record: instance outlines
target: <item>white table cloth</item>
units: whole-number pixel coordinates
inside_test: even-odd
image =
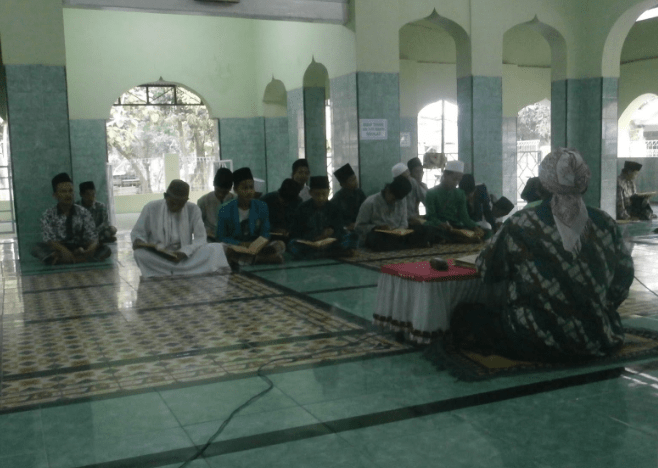
[[[459,279],[446,281],[436,281],[420,282],[388,274],[382,273],[378,281],[377,300],[373,323],[396,331],[404,331],[410,339],[419,343],[427,344],[441,331],[448,330],[452,311],[461,302],[481,302],[494,307],[504,305],[506,288],[503,283],[486,285],[478,278]]]

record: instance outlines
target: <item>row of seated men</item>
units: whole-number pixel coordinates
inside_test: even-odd
[[[306,160],[298,160],[293,165],[292,178],[285,180],[279,189],[256,199],[253,175],[248,167],[233,172],[221,168],[214,179],[215,191],[203,196],[197,205],[188,202],[190,185],[180,180],[173,180],[162,199],[145,205],[131,235],[136,260],[144,277],[176,274],[190,274],[216,271],[229,263],[281,263],[286,249],[297,259],[350,256],[360,244],[377,251],[426,246],[433,242],[452,242],[464,240],[464,236],[454,234],[456,228],[472,229],[474,239],[488,237],[497,227],[493,213],[500,209],[500,200],[492,209],[484,186],[475,186],[471,175],[463,176],[463,164],[456,161],[447,163],[440,185],[430,190],[422,183],[423,166],[417,157],[406,165],[398,164],[392,170],[393,180],[378,193],[367,198],[359,187],[356,175],[348,163],[335,172],[342,187],[329,202],[329,182],[326,176],[311,177]],[[47,210],[42,218],[43,240],[34,250],[35,256],[49,264],[102,260],[111,254],[104,241],[98,241],[104,227],[95,231],[90,212],[73,203],[73,184],[67,174],[59,174],[52,181],[57,206]],[[255,255],[238,252],[230,246],[248,247],[258,237],[268,239],[267,245]],[[426,203],[428,214],[426,220],[417,215],[420,202]],[[411,234],[404,236],[382,232],[410,228]],[[499,216],[512,209],[511,203],[503,199],[504,206]],[[81,184],[81,193],[87,194],[88,183]],[[299,241],[318,242],[322,245],[310,245]],[[222,243],[227,249],[217,249]],[[481,221],[472,221],[478,215]]]

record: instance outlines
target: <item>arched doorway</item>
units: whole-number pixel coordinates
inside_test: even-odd
[[[518,206],[524,206],[525,202],[520,195],[529,178],[538,176],[541,160],[551,151],[551,104],[548,98],[526,106],[517,113],[517,162],[516,166],[517,184],[516,200]]]
[[[120,96],[112,107],[106,127],[107,135],[108,161],[113,167],[112,190],[118,212],[138,212],[144,204],[154,197],[145,195],[163,193],[169,179],[180,178],[189,183],[192,191],[201,193],[212,189],[212,181],[219,162],[219,146],[216,120],[210,118],[208,110],[198,95],[180,85],[161,81],[134,87]],[[122,198],[133,196],[129,201]]]
[[[418,136],[417,156],[422,160],[425,153],[432,152],[445,153],[448,160],[458,160],[458,107],[456,103],[445,100],[440,100],[424,107],[418,114],[417,120]],[[430,188],[438,184],[442,171],[438,169],[425,169],[423,180]]]
[[[0,115],[0,236],[12,236],[16,233],[15,218],[13,199],[13,181],[11,167],[11,159],[9,151],[9,137],[7,121]]]
[[[331,110],[329,77],[327,68],[313,59],[304,74],[303,81],[304,116],[304,156],[308,161],[311,174],[315,176],[322,175],[332,175],[334,170],[333,163],[333,154],[331,144]],[[330,185],[330,192],[333,193],[333,177],[329,177]]]

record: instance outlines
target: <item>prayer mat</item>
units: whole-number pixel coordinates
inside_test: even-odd
[[[463,350],[456,347],[451,341],[449,334],[445,334],[426,349],[425,357],[434,363],[437,368],[448,371],[452,375],[461,380],[468,381],[481,381],[498,377],[509,376],[548,371],[552,371],[627,363],[652,357],[658,357],[658,332],[646,329],[634,328],[625,328],[626,336],[624,346],[612,355],[576,363],[554,363],[525,361],[509,359],[498,355],[486,355],[470,350]]]
[[[359,249],[354,257],[342,259],[343,261],[351,263],[381,262],[380,264],[400,263],[414,261],[409,259],[416,258],[421,258],[428,261],[431,257],[440,256],[447,258],[453,258],[455,253],[459,256],[463,256],[480,252],[484,248],[485,244],[481,243],[479,244],[438,244],[428,248],[411,249],[383,252],[374,252],[368,249]],[[391,262],[392,259],[400,259],[400,262]],[[387,260],[384,262],[380,261]]]

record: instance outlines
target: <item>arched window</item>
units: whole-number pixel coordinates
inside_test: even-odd
[[[191,190],[196,191],[211,189],[215,171],[219,161],[219,146],[216,120],[210,118],[208,110],[199,96],[181,86],[164,82],[139,85],[121,95],[113,105],[107,125],[108,159],[113,167],[113,195],[128,195],[140,193],[157,193],[165,191],[165,154],[178,154],[180,177],[191,185]]]
[[[458,160],[458,106],[446,100],[440,100],[424,107],[418,114],[418,155],[421,160],[426,152],[434,152],[445,153],[448,160]],[[441,174],[440,169],[430,169],[425,171],[424,177],[424,181],[430,188],[437,184]]]
[[[523,206],[525,203],[520,196],[529,178],[538,176],[539,165],[544,156],[550,152],[551,136],[551,105],[549,100],[545,99],[536,103],[530,104],[519,111],[517,117],[517,205]]]
[[[619,119],[619,135],[618,158],[632,157],[635,158],[658,157],[658,96],[651,94],[646,94],[637,100],[633,101]]]

